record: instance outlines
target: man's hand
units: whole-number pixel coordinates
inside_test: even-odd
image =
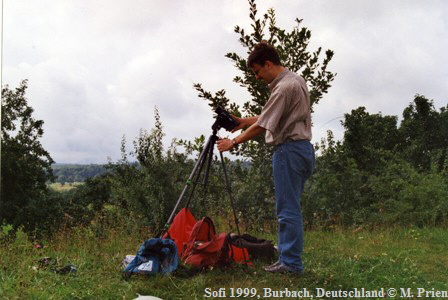
[[[241,129],[252,126],[258,120],[258,116],[251,117],[245,118],[240,118],[236,116],[232,115],[231,116],[232,118],[240,124],[234,128],[231,132],[233,133]]]
[[[244,132],[237,137],[232,140],[231,140],[227,138],[221,139],[217,141],[217,145],[220,152],[222,152],[230,150],[235,146],[235,143],[240,144],[252,139],[262,133],[266,130],[265,128],[261,127],[257,124],[255,122],[257,117],[254,117],[249,119],[254,120],[255,120],[253,124]],[[243,120],[248,120],[247,118]]]
[[[234,128],[231,132],[233,133],[237,131],[246,127],[247,127],[245,120],[245,119],[237,117],[238,116],[231,115],[232,118],[240,124]]]
[[[217,141],[217,146],[219,151],[222,152],[231,150],[234,146],[233,141],[229,139],[221,139]]]

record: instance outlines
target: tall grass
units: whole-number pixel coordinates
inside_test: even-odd
[[[117,226],[91,228],[63,229],[50,240],[40,241],[44,247],[36,250],[34,243],[22,232],[18,231],[15,238],[3,242],[0,252],[0,299],[133,299],[137,294],[158,296],[163,299],[206,299],[211,291],[219,292],[219,288],[225,288],[226,296],[230,299],[231,293],[255,291],[261,300],[265,287],[274,290],[301,290],[305,288],[313,295],[318,287],[330,291],[359,289],[376,290],[383,288],[411,288],[416,298],[418,288],[433,290],[448,291],[448,228],[398,228],[369,231],[358,230],[308,231],[305,237],[306,241],[304,257],[306,272],[302,277],[268,274],[262,270],[263,263],[257,262],[249,269],[239,266],[226,269],[216,269],[193,275],[183,272],[167,277],[160,276],[146,277],[133,276],[128,280],[122,279],[120,263],[127,254],[135,254],[142,242],[151,235],[141,231],[122,229],[117,219]],[[49,268],[38,268],[41,257],[52,257],[59,267],[72,263],[77,269],[77,273],[64,275],[52,272]],[[275,239],[274,234],[264,238]],[[236,290],[238,287],[248,290]]]

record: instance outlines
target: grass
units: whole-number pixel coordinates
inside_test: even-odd
[[[280,291],[288,290],[305,290],[316,297],[316,287],[328,291],[351,291],[355,288],[365,291],[394,288],[400,292],[400,288],[409,289],[417,299],[419,288],[423,288],[429,291],[448,291],[448,229],[440,228],[419,229],[415,228],[398,228],[369,231],[336,230],[332,232],[316,231],[306,232],[306,241],[304,257],[307,272],[301,277],[268,274],[262,270],[263,263],[256,262],[249,270],[238,266],[231,269],[216,269],[191,276],[182,275],[143,277],[135,276],[125,281],[121,276],[120,263],[127,254],[135,254],[146,236],[116,229],[104,229],[100,238],[95,230],[81,228],[74,230],[64,230],[52,240],[42,241],[44,248],[36,249],[23,233],[19,231],[15,239],[4,244],[0,249],[0,299],[134,299],[136,294],[157,296],[163,299],[207,299],[206,295],[226,295],[229,300],[232,292],[236,296],[251,296],[254,291],[262,299],[264,288]],[[48,269],[37,269],[38,261],[43,257],[52,257],[61,267],[70,263],[77,267],[77,274],[63,275],[52,272]],[[331,298],[331,293],[320,299]],[[263,236],[274,240],[276,236]]]
[[[49,183],[49,187],[55,191],[60,192],[68,191],[73,189],[79,186],[85,184],[82,182],[64,183],[55,182],[50,184]]]

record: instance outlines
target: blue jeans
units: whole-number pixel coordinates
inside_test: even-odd
[[[276,146],[273,156],[273,169],[276,203],[276,212],[278,219],[279,226],[278,231],[279,261],[285,265],[298,272],[303,272],[302,254],[303,250],[303,224],[300,198],[303,191],[305,182],[311,175],[315,166],[315,157],[313,145],[309,141],[303,140],[298,141],[290,141],[280,145]]]

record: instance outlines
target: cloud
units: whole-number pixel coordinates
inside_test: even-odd
[[[434,99],[437,108],[447,104],[448,71],[442,66],[448,63],[446,56],[441,53],[448,45],[447,21],[444,17],[448,11],[448,6],[440,1],[431,1],[432,5],[416,1],[403,2],[399,1],[340,1],[326,3],[320,6],[318,18],[305,18],[304,23],[313,30],[313,45],[321,45],[336,51],[330,69],[338,73],[332,87],[316,110],[315,119],[315,132],[324,124],[330,125],[329,129],[336,130],[336,138],[342,138],[342,127],[338,125],[339,121],[330,121],[360,106],[365,106],[369,112],[400,116],[404,108],[412,101],[415,94],[419,93]]]
[[[118,160],[121,137],[125,134],[130,146],[141,128],[152,129],[154,122],[154,107],[158,107],[166,135],[165,145],[173,138],[192,139],[202,134],[208,135],[213,121],[211,111],[206,102],[198,98],[192,84],[201,82],[204,88],[213,92],[226,88],[228,98],[241,104],[249,99],[248,92],[231,81],[238,72],[229,60],[223,56],[228,52],[246,54],[232,28],[238,24],[250,31],[247,2],[236,0],[222,2],[117,0],[77,1],[52,0],[32,1],[16,0],[4,2],[3,55],[3,83],[14,87],[23,79],[29,79],[28,97],[37,117],[45,121],[44,146],[57,162],[105,162],[108,156]],[[447,58],[444,52],[448,47],[447,4],[442,1],[362,1],[348,0],[336,1],[302,1],[288,2],[276,0],[267,2],[257,1],[259,17],[271,6],[276,10],[278,26],[290,31],[295,24],[295,18],[303,18],[302,26],[312,29],[311,51],[320,46],[336,51],[328,69],[338,74],[329,91],[315,109],[314,120],[314,142],[326,135],[326,130],[332,129],[338,139],[343,134],[339,117],[359,106],[366,106],[369,112],[399,115],[417,92],[435,100],[436,108],[445,105],[448,86]]]

